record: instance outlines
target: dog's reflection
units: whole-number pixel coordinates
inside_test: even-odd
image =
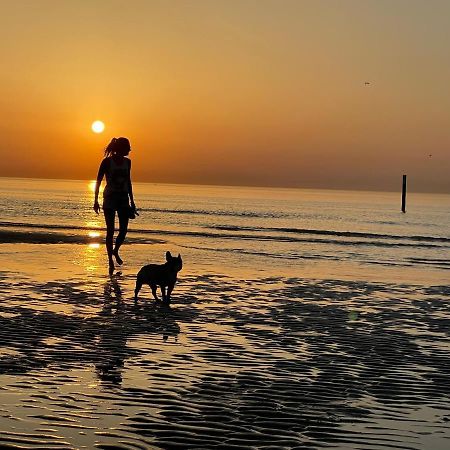
[[[144,320],[146,324],[147,330],[162,335],[163,341],[166,342],[170,341],[177,342],[180,328],[174,317],[174,312],[169,304],[156,301],[155,302],[142,304],[135,304],[132,308],[135,314],[136,319],[141,321]]]
[[[135,303],[126,303],[123,294],[121,286],[123,279],[119,272],[106,281],[104,285],[104,300],[101,315],[104,319],[99,322],[97,333],[98,339],[96,347],[97,352],[95,365],[98,378],[102,381],[112,384],[119,385],[122,381],[125,360],[132,355],[138,353],[138,350],[126,347],[128,338],[151,333],[159,334],[164,342],[176,341],[180,330],[179,326],[175,319],[170,305],[158,303],[136,305]]]

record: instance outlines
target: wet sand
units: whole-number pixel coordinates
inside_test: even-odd
[[[450,446],[450,314],[449,310],[450,288],[443,283],[434,285],[294,276],[288,269],[282,274],[271,273],[270,268],[243,274],[217,262],[186,260],[170,308],[154,303],[148,288],[144,288],[137,306],[133,301],[134,275],[143,263],[161,260],[167,245],[135,246],[134,262],[111,278],[106,275],[102,248],[70,244],[40,245],[11,243],[0,245],[0,448],[121,448],[125,449],[174,448],[241,448],[446,449]]]

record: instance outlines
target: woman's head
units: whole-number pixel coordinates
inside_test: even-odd
[[[116,155],[124,156],[128,155],[131,150],[130,143],[128,139],[124,137],[120,137],[118,138],[113,138],[110,142],[106,147],[104,152],[106,157]]]

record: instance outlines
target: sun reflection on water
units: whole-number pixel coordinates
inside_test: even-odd
[[[103,256],[99,250],[101,246],[101,244],[97,242],[89,242],[84,248],[83,252],[80,254],[81,264],[88,272],[95,272],[99,269],[100,265],[100,260]]]
[[[81,255],[81,263],[85,268],[88,272],[94,272],[98,270],[100,266],[99,262],[103,255],[99,251],[101,244],[100,240],[102,223],[100,218],[94,218],[93,220],[89,220],[84,223],[85,228],[87,228],[87,235],[92,241],[87,243]],[[95,188],[95,182],[91,182],[90,186],[94,183]]]

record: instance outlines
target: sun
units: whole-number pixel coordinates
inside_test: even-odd
[[[93,122],[91,126],[92,131],[96,133],[101,133],[104,131],[105,127],[104,123],[102,121],[98,120],[97,120]]]

